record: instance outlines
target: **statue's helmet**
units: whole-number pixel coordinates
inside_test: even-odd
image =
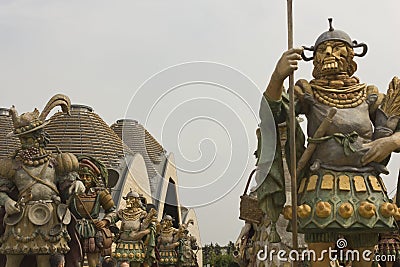
[[[355,48],[362,47],[363,51],[358,54],[356,53],[353,55],[361,57],[364,56],[367,52],[367,45],[363,43],[359,43],[355,40],[352,40],[349,35],[345,32],[341,30],[334,29],[332,25],[333,18],[328,18],[329,24],[329,29],[320,35],[317,39],[314,45],[314,46],[309,47],[303,46],[304,50],[312,51],[314,56],[317,49],[320,44],[324,42],[332,40],[341,41],[345,43],[350,47],[354,49]],[[302,56],[302,57],[305,61],[309,61],[313,59],[313,57],[306,57],[303,51]]]
[[[80,155],[78,156],[79,168],[78,173],[81,175],[89,175],[93,180],[97,186],[103,186],[107,187],[108,185],[108,171],[106,167],[100,160],[88,155]]]
[[[317,39],[314,46],[315,50],[318,46],[318,45],[324,42],[329,40],[333,40],[342,41],[346,43],[350,46],[353,46],[352,41],[350,37],[346,32],[339,30],[334,29],[332,25],[332,18],[329,18],[329,30],[321,34]]]
[[[34,132],[39,130],[45,127],[49,122],[45,120],[47,116],[54,107],[59,106],[61,107],[63,112],[70,114],[70,105],[71,107],[70,99],[65,95],[61,94],[57,94],[50,99],[41,113],[35,108],[33,112],[28,112],[18,115],[18,112],[13,105],[10,109],[10,116],[11,114],[14,129],[15,130],[7,135],[10,136],[19,136]]]
[[[166,214],[162,220],[165,221],[169,221],[173,222],[175,220],[171,217],[173,216],[171,216],[167,214]]]
[[[135,191],[134,191],[131,189],[123,199],[126,200],[136,198],[140,198],[140,195]]]

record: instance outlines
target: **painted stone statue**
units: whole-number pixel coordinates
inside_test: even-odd
[[[188,267],[194,267],[198,266],[196,252],[197,252],[199,248],[197,244],[197,239],[193,236],[190,233],[188,227],[190,224],[194,224],[194,220],[190,220],[186,223],[180,225],[179,230],[178,236],[180,244],[178,251],[178,266],[181,267],[185,266]]]
[[[79,178],[85,186],[86,190],[78,194],[74,194],[69,200],[69,204],[71,211],[78,220],[75,227],[82,244],[83,250],[87,257],[89,267],[96,267],[99,263],[100,253],[104,256],[111,254],[112,235],[108,228],[109,223],[106,219],[99,220],[101,208],[103,208],[106,214],[113,212],[115,209],[114,203],[110,193],[106,188],[108,179],[108,173],[106,167],[98,160],[90,156],[78,155],[79,165],[79,171],[78,169]]]
[[[71,214],[66,204],[61,203],[60,188],[64,189],[67,195],[84,190],[83,183],[72,178],[68,175],[78,169],[78,159],[71,153],[61,153],[56,156],[51,154],[46,148],[50,138],[43,128],[47,124],[46,117],[55,106],[60,105],[63,111],[69,113],[70,103],[69,98],[63,95],[55,95],[48,103],[41,113],[36,109],[32,112],[23,113],[19,117],[14,107],[10,108],[14,129],[12,134],[20,138],[21,148],[17,150],[14,156],[0,161],[0,205],[5,207],[6,214],[4,218],[5,231],[0,240],[0,253],[7,255],[6,267],[12,267],[19,266],[25,255],[36,255],[37,266],[46,267],[50,266],[49,259],[51,254],[59,253],[64,254],[70,250],[68,243],[70,236],[67,230],[67,226],[71,220]],[[13,199],[13,191],[17,193],[17,197]]]
[[[157,245],[160,257],[159,265],[173,267],[177,266],[178,260],[177,249],[180,245],[179,240],[179,230],[173,227],[173,218],[169,215],[165,215],[161,222],[161,227],[159,235],[157,241]]]
[[[106,219],[113,223],[121,221],[121,225],[118,238],[116,240],[116,248],[112,255],[119,263],[126,262],[130,263],[130,266],[152,266],[153,262],[155,262],[155,236],[156,228],[155,223],[157,213],[155,209],[152,209],[147,213],[141,201],[140,195],[134,191],[130,191],[124,198],[126,201],[126,208],[119,210],[115,213],[107,215]]]
[[[305,233],[305,238],[310,248],[318,253],[330,247],[334,248],[335,242],[340,235],[348,241],[348,246],[361,252],[368,249],[372,251],[378,240],[378,234],[393,230],[393,220],[394,206],[388,198],[385,186],[379,174],[387,172],[386,165],[392,152],[397,151],[400,147],[400,137],[398,120],[400,113],[400,87],[397,78],[393,79],[385,97],[375,86],[362,83],[353,75],[358,68],[353,56],[364,56],[367,51],[367,46],[353,41],[345,32],[333,29],[331,19],[329,30],[320,35],[313,47],[305,49],[312,51],[313,56],[309,58],[304,53],[304,48],[293,48],[283,53],[276,66],[264,95],[266,101],[262,101],[260,111],[263,148],[269,137],[263,134],[263,128],[270,127],[266,122],[266,114],[269,107],[277,124],[288,120],[288,100],[283,88],[283,82],[297,67],[297,63],[302,57],[306,60],[313,60],[314,66],[313,75],[314,79],[310,81],[299,80],[294,87],[297,114],[304,114],[308,122],[307,126],[308,144],[317,144],[315,150],[298,176],[298,205],[297,209],[299,232]],[[257,193],[261,208],[266,212],[271,209],[281,211],[285,200],[283,179],[280,153],[276,153],[272,166],[268,173],[263,172],[264,163],[261,149],[261,159],[258,164],[259,171],[258,175],[265,175],[258,187]],[[305,138],[297,123],[296,134],[296,156],[298,160],[304,151]],[[337,111],[322,136],[315,137],[316,131],[331,111]],[[312,266],[329,266],[327,254],[321,262],[312,262]],[[358,262],[353,262],[353,266],[367,266],[369,263],[362,260]],[[279,142],[277,142],[277,151],[281,150]],[[358,49],[362,49],[361,53],[356,53]]]

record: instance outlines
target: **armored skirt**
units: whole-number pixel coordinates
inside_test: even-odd
[[[66,228],[66,225],[59,221],[57,213],[57,205],[51,201],[31,201],[26,203],[21,214],[10,217],[5,219],[6,223],[5,233],[1,238],[0,254],[50,254],[59,253],[64,254],[70,251],[67,242],[70,242],[70,237]]]
[[[144,246],[142,241],[123,241],[119,240],[118,242],[117,240],[115,252],[112,253],[112,256],[118,260],[120,262],[124,261],[133,262],[137,262],[141,263],[144,262],[145,256],[144,250]]]
[[[379,174],[384,166],[374,162],[365,166],[360,161],[368,150],[364,145],[372,140],[373,130],[371,121],[369,104],[365,100],[348,108],[337,108],[337,112],[322,138],[309,138],[308,142],[317,143],[316,149],[311,158],[309,165],[298,179],[298,214],[299,232],[305,233],[305,238],[307,243],[334,242],[340,236],[344,236],[353,248],[372,246],[377,243],[379,233],[387,232],[393,229],[394,220],[392,212],[393,207],[387,195],[386,189]],[[309,94],[297,103],[296,110],[306,115],[308,123],[307,128],[308,137],[312,137],[332,107],[319,101]],[[287,114],[281,101],[267,101],[276,120],[282,119]]]

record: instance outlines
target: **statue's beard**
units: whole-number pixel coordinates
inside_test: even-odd
[[[340,57],[339,59],[332,57],[328,59],[321,61],[314,61],[313,77],[317,79],[339,79],[338,75],[345,76],[349,77],[353,75],[357,68],[356,63],[350,58]]]

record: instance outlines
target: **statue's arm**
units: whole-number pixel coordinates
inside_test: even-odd
[[[0,160],[0,206],[4,206],[7,214],[13,214],[19,212],[19,208],[17,206],[17,202],[13,200],[10,196],[11,196],[13,190],[15,190],[15,185],[13,182],[14,177],[16,173],[16,170],[13,159],[8,158]]]
[[[390,83],[387,95],[380,94],[376,87],[367,88],[367,91],[369,102],[371,102],[370,97],[375,95],[376,100],[374,104],[370,106],[370,114],[375,126],[374,134],[375,140],[363,146],[370,148],[363,157],[361,162],[365,165],[371,162],[383,162],[391,153],[400,151],[400,120],[399,122],[400,114],[400,80],[395,76]],[[382,135],[378,132],[384,130]],[[371,110],[371,106],[375,108]]]
[[[293,48],[283,53],[276,66],[272,74],[267,87],[263,95],[263,99],[261,103],[260,112],[260,116],[261,120],[268,120],[267,114],[270,112],[265,109],[270,109],[273,115],[276,124],[283,123],[286,119],[286,115],[282,107],[282,96],[284,93],[284,88],[283,84],[285,79],[298,68],[298,62],[301,58],[301,53],[303,50],[303,48]],[[296,98],[301,91],[296,85],[295,90]],[[286,101],[287,103],[287,96]]]
[[[301,60],[301,54],[304,48],[292,48],[283,53],[276,66],[272,74],[268,85],[263,95],[269,100],[273,101],[277,101],[281,99],[283,88],[283,83],[286,78],[293,72],[298,69],[298,61]]]

